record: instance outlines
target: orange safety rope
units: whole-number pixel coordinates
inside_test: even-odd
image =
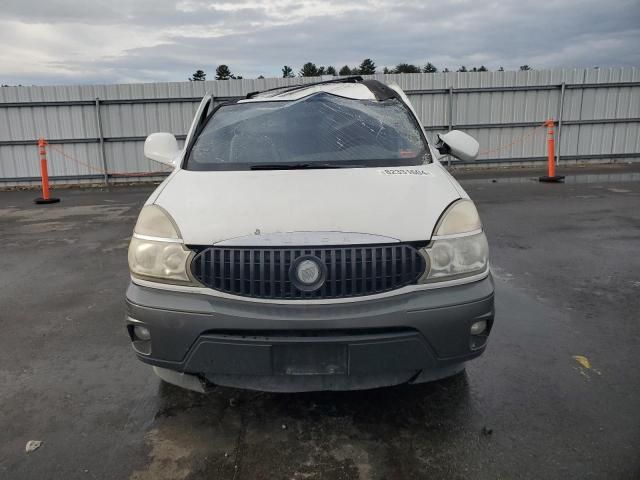
[[[103,170],[92,166],[92,165],[88,164],[76,159],[73,157],[67,154],[61,149],[52,144],[47,142],[46,144],[53,150],[61,154],[65,158],[70,160],[78,164],[86,167],[91,170],[104,174]]]
[[[108,173],[101,169],[81,161],[74,157],[68,154],[61,148],[47,142],[44,143],[51,148],[51,150],[55,151],[61,155],[66,159],[70,160],[80,165],[84,166],[90,170],[103,174]],[[116,177],[134,177],[155,176],[155,175],[167,173],[173,170],[172,168],[166,168],[166,165],[164,170],[153,172],[108,172],[109,176]]]
[[[547,126],[548,121],[545,121],[530,132],[519,137],[517,137],[511,142],[492,149],[484,150],[479,152],[479,155],[486,155],[496,153],[513,146],[522,143],[537,134],[539,130]],[[45,142],[50,148],[60,154],[65,158],[96,172],[103,174],[107,173],[103,169],[95,167],[87,163],[83,162],[68,154],[61,148],[57,147],[56,145]],[[173,170],[172,168],[165,168],[166,169],[155,172],[108,172],[109,176],[116,177],[137,177],[152,176],[169,172]]]
[[[486,155],[496,153],[513,146],[522,143],[526,140],[534,136],[539,130],[543,128],[547,125],[547,121],[536,127],[530,132],[519,137],[507,144],[502,145],[496,148],[488,150],[480,151],[478,155]]]

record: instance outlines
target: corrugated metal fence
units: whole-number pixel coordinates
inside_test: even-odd
[[[481,145],[480,163],[520,164],[545,160],[545,130],[538,127],[549,117],[557,122],[557,152],[560,162],[593,161],[607,162],[640,160],[640,68],[613,68],[509,72],[376,75],[371,78],[396,82],[407,92],[429,136],[454,128],[462,129],[476,137]],[[172,132],[182,141],[190,125],[194,111],[205,91],[213,93],[218,102],[243,97],[249,92],[284,85],[313,82],[318,78],[296,78],[83,86],[0,87],[0,185],[29,184],[39,180],[37,138],[44,137],[49,143],[49,172],[54,181],[75,183],[158,178],[156,173],[166,168],[142,157],[142,146],[146,135],[158,131]]]

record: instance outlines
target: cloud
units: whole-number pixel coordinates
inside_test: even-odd
[[[537,68],[640,65],[640,4],[635,0],[539,0],[535,2],[479,0],[423,1],[364,0],[356,3],[331,0],[216,1],[186,0],[97,0],[90,2],[78,0],[5,0],[0,21],[0,82],[12,84],[108,83],[119,82],[184,80],[199,67],[212,77],[216,66],[222,63],[228,64],[234,73],[248,77],[279,76],[282,65],[291,65],[296,72],[304,62],[312,61],[319,65],[355,66],[369,56],[380,67],[405,62],[423,64],[430,61],[440,67],[456,68],[461,65],[514,68],[526,63]]]

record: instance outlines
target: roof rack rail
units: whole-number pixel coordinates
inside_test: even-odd
[[[246,96],[246,98],[249,99],[259,94],[281,90],[285,93],[309,87],[314,86],[326,84],[337,83],[354,83],[363,82],[363,77],[359,76],[351,76],[317,82],[303,84],[283,86],[267,89],[268,90],[249,92]]]

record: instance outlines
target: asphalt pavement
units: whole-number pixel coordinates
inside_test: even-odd
[[[35,191],[0,192],[0,478],[5,479],[406,479],[639,479],[640,471],[640,175],[635,167],[571,174],[564,185],[541,184],[525,172],[460,173],[461,183],[478,205],[489,239],[496,286],[496,320],[487,351],[460,375],[435,383],[359,392],[276,394],[221,388],[206,396],[162,384],[132,353],[124,327],[124,294],[128,280],[126,249],[137,214],[152,187],[58,190],[59,205],[34,206]],[[35,451],[24,452],[29,439],[44,442]]]

